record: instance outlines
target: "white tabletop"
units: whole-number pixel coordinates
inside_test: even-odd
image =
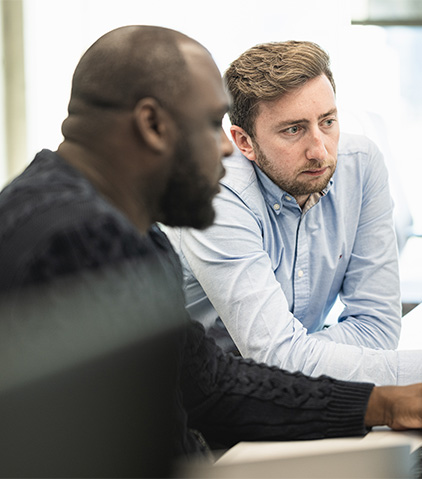
[[[411,465],[409,454],[422,444],[422,431],[392,431],[387,428],[377,428],[363,438],[338,438],[307,441],[265,442],[240,442],[229,450],[213,465],[208,462],[191,462],[184,467],[180,476],[189,479],[200,477],[204,479],[265,479],[298,478],[302,479],[317,478],[353,479],[407,478],[411,477],[410,470]]]

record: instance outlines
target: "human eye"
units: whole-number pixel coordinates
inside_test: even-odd
[[[338,120],[334,117],[330,117],[323,120],[323,126],[324,126],[328,128],[332,127],[336,122]]]
[[[298,125],[293,125],[283,130],[283,133],[289,135],[293,136],[298,134],[301,130],[302,128]]]

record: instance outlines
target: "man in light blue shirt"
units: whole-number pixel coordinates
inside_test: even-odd
[[[250,49],[233,62],[224,77],[234,102],[230,114],[232,137],[238,149],[237,154],[225,160],[226,175],[221,181],[221,190],[214,203],[217,214],[215,224],[204,231],[185,229],[170,230],[169,235],[184,266],[187,307],[192,317],[200,321],[226,350],[239,350],[242,355],[293,371],[300,370],[313,377],[324,374],[343,379],[374,382],[378,384],[406,384],[422,380],[422,351],[395,351],[399,339],[401,310],[397,252],[387,171],[381,154],[375,145],[364,137],[340,134],[335,95],[335,86],[326,53],[311,42],[284,42],[262,45]],[[338,295],[345,307],[336,324],[324,330],[324,322]]]

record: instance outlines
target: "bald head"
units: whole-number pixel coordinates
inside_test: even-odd
[[[69,113],[72,114],[81,104],[102,109],[133,109],[140,98],[153,97],[164,107],[171,108],[177,98],[183,97],[189,91],[189,78],[185,56],[180,49],[182,45],[190,44],[205,51],[199,43],[177,31],[153,26],[129,26],[116,29],[104,35],[91,46],[81,59],[74,73]]]

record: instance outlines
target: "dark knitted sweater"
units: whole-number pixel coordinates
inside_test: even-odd
[[[19,302],[19,295],[29,287],[55,285],[69,278],[78,278],[79,286],[86,271],[100,279],[112,271],[112,286],[106,290],[116,322],[125,322],[128,307],[131,316],[143,321],[147,312],[157,326],[161,321],[165,327],[187,325],[180,351],[182,358],[177,396],[177,415],[174,426],[177,454],[188,454],[201,448],[189,431],[193,429],[199,430],[211,444],[228,447],[241,440],[290,440],[359,435],[366,434],[363,419],[372,385],[344,382],[324,377],[311,379],[299,373],[294,374],[225,354],[205,334],[202,326],[189,320],[186,315],[181,284],[182,276],[178,259],[165,235],[155,225],[146,236],[141,236],[124,215],[99,194],[86,179],[53,152],[44,149],[25,171],[0,193],[0,290],[5,298],[14,297],[14,308]],[[90,283],[89,296],[96,305],[102,301],[94,283]]]

